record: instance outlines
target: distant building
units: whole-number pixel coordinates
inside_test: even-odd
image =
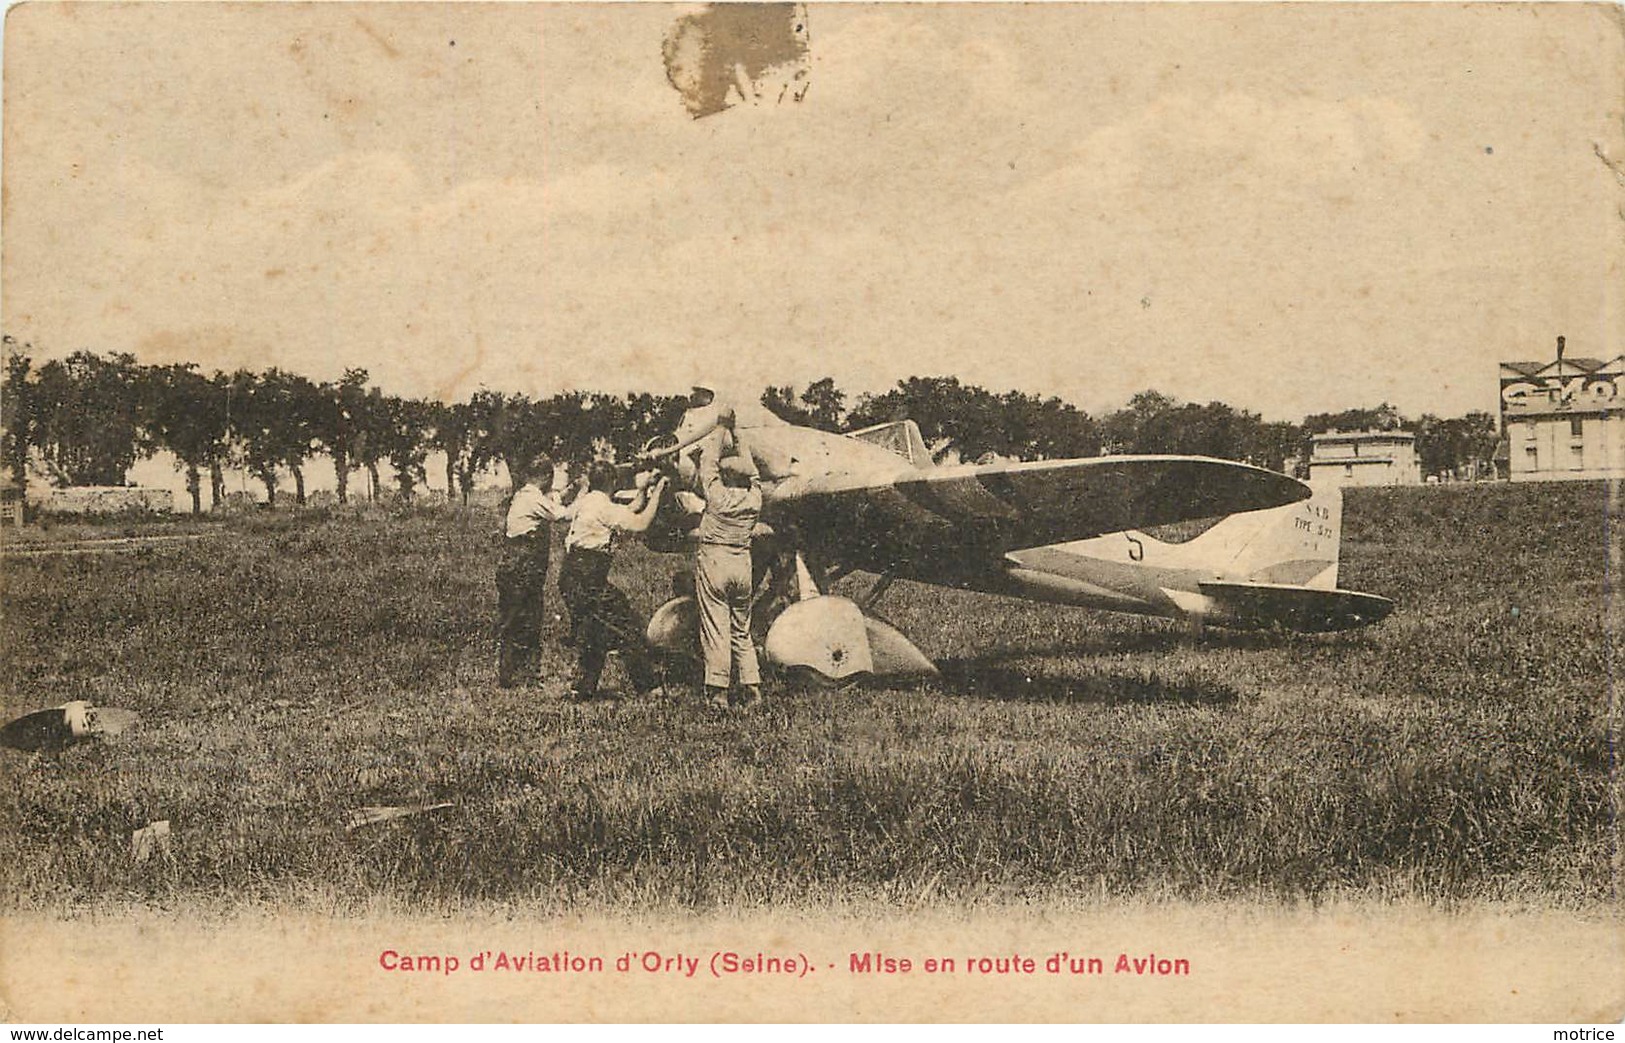
[[[174,497],[168,490],[142,487],[116,486],[71,486],[49,489],[38,505],[42,513],[79,515],[88,514],[105,515],[125,513],[172,513]]]
[[[1349,486],[1415,485],[1421,483],[1421,471],[1415,448],[1415,435],[1404,431],[1380,431],[1340,432],[1336,430],[1311,437],[1312,448],[1309,464],[1309,479]]]
[[[1557,358],[1549,362],[1503,362],[1500,367],[1501,420],[1507,448],[1507,470],[1512,481],[1569,480],[1625,477],[1625,355],[1606,362],[1590,358],[1565,358],[1563,337],[1557,337]]]
[[[24,521],[25,489],[13,482],[9,474],[0,475],[0,526],[8,525],[21,526]]]

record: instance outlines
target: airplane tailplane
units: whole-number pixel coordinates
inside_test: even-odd
[[[1264,583],[1201,582],[1200,592],[1214,601],[1223,613],[1238,621],[1259,620],[1294,631],[1314,633],[1345,630],[1368,625],[1386,618],[1394,608],[1394,602],[1387,598],[1359,592]]]
[[[1187,544],[1193,552],[1204,552],[1227,573],[1257,584],[1284,584],[1326,590],[1336,589],[1340,549],[1342,494],[1339,486],[1323,483],[1310,483],[1314,494],[1307,500],[1279,508],[1231,515]]]

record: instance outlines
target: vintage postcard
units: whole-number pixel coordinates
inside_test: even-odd
[[[0,534],[0,1010],[20,1022],[1608,1022],[1625,1017],[1619,838],[1620,479],[1625,479],[1625,20],[1609,4],[907,4],[35,3],[6,12],[3,77],[3,521]]]

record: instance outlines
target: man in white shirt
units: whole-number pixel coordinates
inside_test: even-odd
[[[657,675],[646,641],[645,629],[624,593],[608,581],[615,539],[619,533],[644,533],[653,520],[666,485],[664,476],[650,484],[641,483],[633,504],[625,507],[610,499],[617,481],[614,466],[600,462],[589,466],[587,491],[565,509],[573,520],[565,540],[566,553],[559,580],[560,590],[569,608],[578,661],[570,697],[581,702],[595,697],[608,651],[618,648],[634,688],[641,693],[657,687]]]
[[[556,471],[551,458],[543,452],[522,466],[521,484],[512,496],[505,518],[504,536],[497,566],[498,614],[496,629],[498,645],[498,686],[504,688],[535,681],[539,660],[541,630],[545,618],[544,605],[545,583],[549,565],[552,522],[567,515],[567,503],[574,498],[576,489],[567,490],[563,496],[551,489]]]

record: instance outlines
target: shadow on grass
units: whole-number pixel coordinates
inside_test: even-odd
[[[1183,626],[1160,628],[1092,632],[1064,640],[1028,645],[1010,645],[976,652],[973,661],[986,662],[1048,656],[1119,655],[1126,653],[1165,653],[1183,650],[1306,651],[1329,649],[1370,649],[1379,647],[1369,630],[1319,634],[1308,634],[1282,630],[1245,630],[1210,627],[1197,636]]]
[[[1241,694],[1229,685],[1200,679],[1163,677],[1152,671],[1142,675],[1105,673],[1082,677],[1060,677],[1001,666],[984,659],[939,661],[940,676],[931,686],[945,694],[1008,701],[1117,705],[1122,704],[1146,705],[1157,704],[1224,706],[1236,704]]]

